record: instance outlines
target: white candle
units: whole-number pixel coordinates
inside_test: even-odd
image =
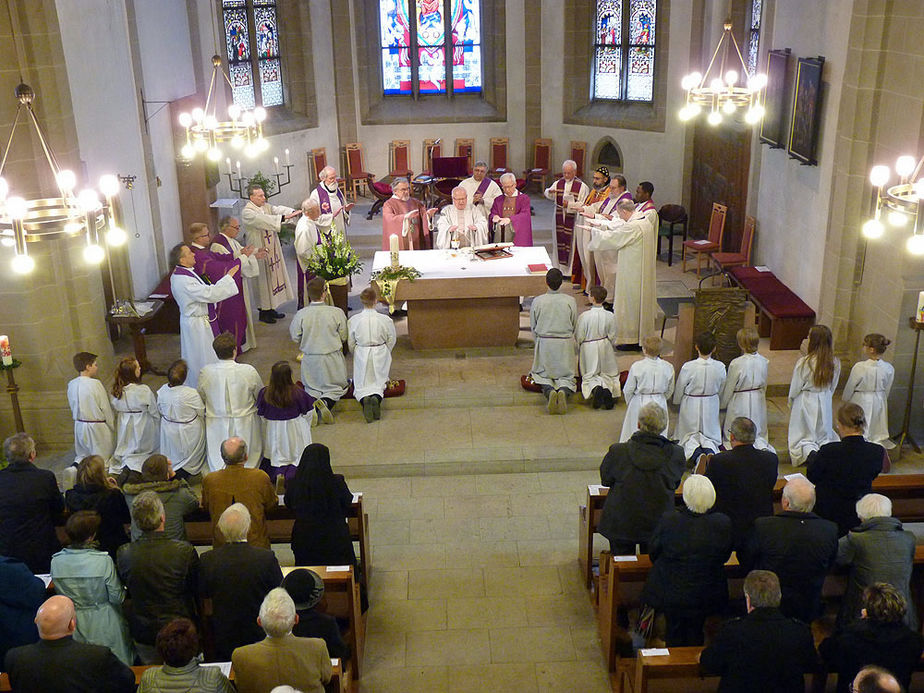
[[[290,154],[289,149],[285,149],[284,151],[285,155],[285,162],[288,167],[290,164]]]
[[[915,320],[919,323],[924,323],[924,291],[920,291],[919,295],[916,314]],[[4,338],[0,337],[0,341]]]
[[[278,157],[274,157],[273,159],[274,163],[274,167],[275,173],[279,174],[279,161]]]
[[[4,335],[0,335],[0,356],[2,356],[2,364],[5,366],[11,366],[13,361],[12,357],[10,344],[8,336]]]
[[[236,163],[237,173],[239,181],[241,178],[241,164],[239,160]]]
[[[390,252],[398,252],[399,248],[399,240],[397,234],[391,234],[389,240],[389,244]]]
[[[230,157],[226,157],[226,164],[228,168],[228,171],[229,175],[233,175],[233,169],[231,163]]]

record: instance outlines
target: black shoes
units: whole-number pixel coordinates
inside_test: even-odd
[[[637,344],[620,344],[615,347],[617,351],[623,351],[627,352],[634,351],[642,351],[641,345]]]
[[[609,410],[613,410],[615,401],[611,391],[608,389],[601,386],[598,386],[593,389],[593,401],[592,405],[594,409],[598,409],[603,408]]]
[[[280,320],[284,318],[285,314],[278,311],[272,310],[274,311],[268,311],[268,312],[272,313],[275,318],[275,319]]]
[[[597,386],[592,390],[593,399],[592,403],[593,409],[600,409],[603,404],[603,389],[601,386]]]
[[[259,312],[259,321],[264,323],[271,324],[276,324],[276,312],[271,310],[264,310],[260,309]]]

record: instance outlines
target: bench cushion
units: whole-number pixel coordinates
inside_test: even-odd
[[[761,305],[771,316],[778,318],[814,318],[815,312],[793,292],[789,291],[786,293],[774,293],[762,298],[758,298]]]
[[[735,267],[730,270],[731,276],[744,288],[748,290],[754,300],[758,302],[765,311],[773,317],[780,318],[803,318],[810,319],[815,317],[815,312],[771,272],[761,272],[752,267]]]

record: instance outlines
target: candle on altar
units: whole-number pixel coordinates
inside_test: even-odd
[[[285,149],[284,151],[285,155],[285,162],[286,166],[292,165],[290,163],[290,154],[289,149]]]
[[[915,319],[918,323],[924,323],[924,291],[920,291],[919,294]]]
[[[7,335],[0,335],[0,356],[2,356],[2,364],[5,366],[11,366],[13,362],[9,339]]]
[[[392,268],[397,268],[399,265],[398,259],[399,255],[399,240],[397,234],[391,234],[389,239],[390,259]]]

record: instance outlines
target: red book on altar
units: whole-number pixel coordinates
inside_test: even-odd
[[[528,267],[530,274],[540,274],[545,275],[550,268],[544,263],[540,263],[536,264],[529,264]]]

